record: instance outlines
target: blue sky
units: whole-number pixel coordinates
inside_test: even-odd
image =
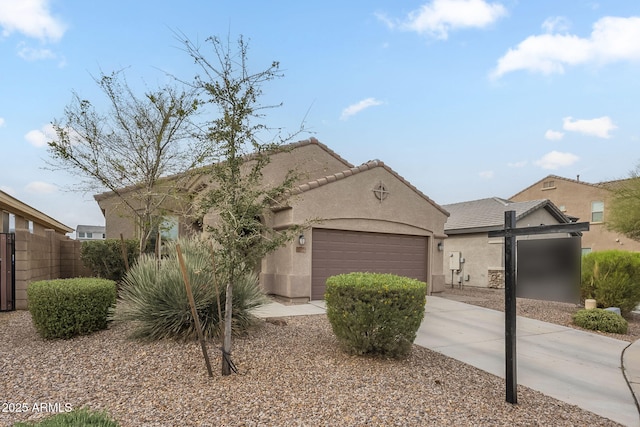
[[[235,39],[240,34],[250,40],[250,69],[263,70],[274,60],[279,61],[286,77],[263,86],[265,104],[282,102],[284,106],[270,112],[267,124],[295,131],[303,119],[312,135],[355,165],[379,158],[440,205],[494,196],[508,197],[549,174],[595,182],[626,177],[640,160],[640,3],[636,0],[581,1],[534,0],[324,1],[226,1],[204,0],[176,1],[116,0],[105,2],[58,0],[0,0],[0,189],[73,228],[80,224],[98,225],[105,223],[92,195],[65,191],[76,179],[65,172],[44,170],[50,122],[61,117],[73,91],[97,103],[102,99],[91,76],[126,68],[128,83],[141,91],[167,82],[167,73],[187,78],[194,76],[191,62],[174,36],[178,30],[195,42],[213,35]]]

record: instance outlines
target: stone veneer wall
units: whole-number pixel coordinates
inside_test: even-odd
[[[503,289],[505,286],[505,276],[504,269],[488,269],[488,288],[494,288]]]

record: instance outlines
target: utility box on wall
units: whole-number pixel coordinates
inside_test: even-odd
[[[449,253],[449,269],[452,270],[460,270],[461,268],[461,252],[457,251],[454,251]]]

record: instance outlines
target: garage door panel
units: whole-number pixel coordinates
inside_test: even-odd
[[[324,294],[326,279],[332,275],[355,272],[391,273],[414,278],[425,281],[427,271],[426,264],[427,238],[423,236],[412,236],[337,230],[314,229],[312,243],[312,299],[322,299]]]

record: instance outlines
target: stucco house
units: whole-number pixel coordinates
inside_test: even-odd
[[[640,243],[615,232],[606,229],[607,209],[612,188],[618,181],[608,181],[597,183],[590,183],[575,179],[566,178],[555,175],[549,175],[512,196],[510,200],[519,202],[531,200],[546,199],[550,200],[566,215],[578,218],[578,222],[590,222],[590,230],[583,232],[582,241],[582,253],[588,253],[592,251],[610,250],[615,249],[619,250],[640,251]]]
[[[428,283],[430,292],[442,290],[444,285],[442,242],[445,237],[444,226],[448,212],[378,159],[356,167],[315,139],[311,138],[291,145],[284,151],[273,154],[270,163],[263,171],[263,182],[267,183],[279,183],[290,169],[298,170],[301,177],[287,206],[274,208],[265,218],[269,225],[277,229],[282,229],[314,219],[319,219],[296,240],[265,257],[261,262],[260,283],[267,293],[295,301],[322,299],[326,278],[335,274],[357,271],[388,272],[416,278]],[[112,194],[105,193],[95,196],[105,216],[107,238],[118,238],[121,232],[125,238],[136,236],[135,223],[117,208],[117,201]],[[177,234],[182,235],[195,231],[190,219],[180,215],[186,209],[174,211]],[[208,226],[215,226],[215,215],[211,213],[203,217],[204,230]],[[198,191],[205,181],[195,178],[187,191]]]
[[[504,288],[504,238],[488,238],[488,231],[504,229],[504,212],[513,210],[516,214],[516,227],[522,227],[568,223],[573,220],[566,216],[549,199],[517,202],[495,197],[446,205],[442,207],[450,213],[444,230],[448,237],[444,242],[444,262],[443,269],[447,286],[460,286]],[[565,233],[547,235],[521,236],[517,239],[552,238],[568,237]]]
[[[100,240],[104,240],[106,236],[105,233],[105,226],[85,225],[78,225],[76,229],[76,239],[82,241]]]

